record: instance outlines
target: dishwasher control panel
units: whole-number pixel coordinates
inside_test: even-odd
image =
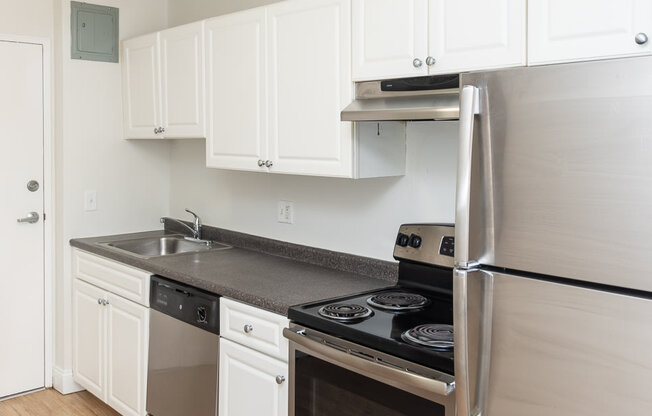
[[[150,307],[153,309],[187,323],[219,335],[219,295],[209,293],[191,286],[185,285],[157,275],[151,277],[150,298]]]

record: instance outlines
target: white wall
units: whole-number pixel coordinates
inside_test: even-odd
[[[28,36],[52,38],[54,21],[53,17],[54,3],[52,0],[0,0],[0,33],[5,34]]]
[[[56,287],[56,331],[55,374],[69,375],[72,355],[71,342],[71,271],[69,238],[92,236],[160,228],[159,217],[169,212],[169,147],[166,143],[122,140],[121,67],[115,63],[94,62],[70,59],[70,0],[57,0],[56,20],[57,116],[57,253],[58,269]],[[165,0],[93,0],[94,4],[101,4],[119,8],[121,40],[167,27],[167,5]],[[83,190],[97,190],[97,211],[83,212]]]
[[[458,122],[408,122],[408,138],[407,173],[404,177],[354,180],[229,171],[205,168],[204,140],[177,141],[172,147],[171,195],[171,216],[185,218],[189,215],[183,211],[186,207],[198,213],[206,224],[291,242],[382,259],[390,260],[396,233],[400,224],[408,222],[454,222],[455,185]],[[278,200],[294,201],[295,224],[278,224],[276,214]]]
[[[269,4],[279,1],[280,0],[183,0],[168,0],[169,19],[168,22],[170,27],[192,22],[215,16]]]

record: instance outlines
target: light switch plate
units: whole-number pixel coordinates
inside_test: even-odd
[[[93,211],[97,210],[97,198],[96,191],[94,190],[86,190],[84,193],[84,211]]]

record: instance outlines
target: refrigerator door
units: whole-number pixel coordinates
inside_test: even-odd
[[[463,268],[481,264],[643,290],[652,292],[652,237],[652,60],[652,56],[618,60],[523,68],[463,75],[460,116],[460,151],[456,223],[468,225],[464,235],[456,235],[456,263]]]
[[[455,276],[455,316],[456,392],[459,416],[481,414],[485,416],[527,415],[532,416],[601,416],[649,414],[652,402],[652,300],[492,272],[457,270]],[[482,316],[474,305],[489,305],[490,317],[483,326]]]

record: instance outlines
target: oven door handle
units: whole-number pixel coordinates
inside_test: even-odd
[[[454,378],[446,375],[447,380],[437,380],[414,373],[395,368],[369,358],[358,357],[349,349],[345,352],[312,339],[305,333],[303,328],[283,328],[283,335],[292,342],[302,347],[305,352],[313,354],[318,358],[322,357],[332,362],[339,363],[344,367],[381,380],[389,380],[421,390],[444,396],[451,394],[455,388]]]

